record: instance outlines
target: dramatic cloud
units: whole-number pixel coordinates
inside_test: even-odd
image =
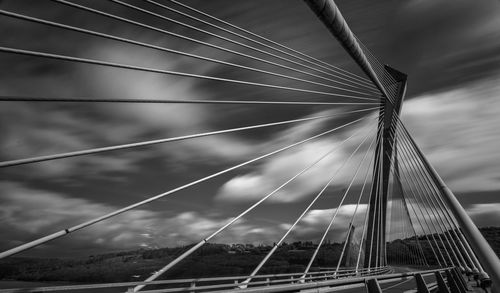
[[[0,110],[2,115],[4,136],[0,143],[0,147],[5,151],[3,155],[6,159],[13,159],[44,155],[147,140],[194,134],[216,130],[210,126],[211,117],[214,113],[202,105],[185,105],[181,104],[165,105],[144,104],[124,105],[101,104],[86,108],[91,114],[82,113],[75,107],[32,104],[9,104]],[[95,171],[125,170],[132,171],[134,163],[147,157],[164,156],[180,161],[188,161],[221,159],[228,160],[245,157],[254,152],[256,148],[244,141],[230,135],[221,135],[187,140],[164,147],[149,148],[147,152],[136,151],[128,151],[126,156],[116,152],[89,156],[68,160],[61,160],[33,167],[35,176],[64,176],[81,173],[84,166]],[[196,81],[191,79],[173,80],[163,76],[143,74],[135,72],[121,72],[117,75],[113,70],[93,67],[76,66],[78,72],[91,86],[97,97],[130,97],[160,99],[164,98],[177,99],[208,99],[207,94],[202,94]],[[130,55],[139,56],[142,51],[130,50],[119,47],[100,47],[88,52],[97,59],[115,61],[126,59]],[[176,59],[152,54],[143,54],[140,59],[145,63],[170,63],[169,69],[185,68],[187,64],[180,64]],[[27,76],[23,82],[41,83],[37,76]],[[41,111],[51,115],[39,115]]]
[[[71,234],[40,247],[30,254],[53,252],[65,244],[72,243],[68,251],[58,250],[59,255],[70,254],[76,250],[89,254],[104,249],[132,249],[142,247],[160,247],[185,245],[200,241],[220,228],[231,219],[218,215],[209,214],[204,215],[194,211],[185,211],[173,216],[167,216],[161,213],[140,209],[136,209]],[[0,233],[11,236],[8,241],[2,243],[2,250],[14,247],[29,241],[36,237],[40,237],[84,222],[103,215],[120,208],[83,199],[69,197],[65,195],[43,190],[29,188],[16,183],[6,182],[0,182],[0,199],[3,203],[0,207],[0,216],[3,224],[0,229]],[[277,227],[263,228],[241,219],[214,239],[218,242],[235,243],[260,243],[278,233],[283,228]]]
[[[500,114],[500,102],[498,98],[500,95],[499,78],[497,77],[480,82],[440,93],[423,95],[407,101],[404,106],[402,116],[403,120],[428,158],[435,166],[440,174],[450,186],[452,190],[464,192],[475,191],[491,191],[500,189],[500,171],[498,167],[500,163],[500,157],[494,155],[500,147]]]
[[[375,136],[373,120],[376,114],[371,114],[366,120],[357,124],[355,129],[344,130],[341,134],[326,136],[307,143],[266,160],[258,169],[250,173],[238,176],[225,183],[220,189],[216,199],[227,201],[256,201],[280,186],[284,183],[310,166],[312,167],[281,189],[268,200],[272,202],[282,202],[287,203],[299,201],[312,194],[319,192],[330,179],[334,177],[331,185],[342,186],[348,185],[357,169]],[[312,132],[309,124],[293,127],[286,131],[283,137],[300,137],[305,131]],[[363,183],[365,172],[360,171],[353,181],[357,184]],[[361,170],[368,168],[371,156],[367,156],[363,162]],[[355,154],[349,160],[350,155],[362,144]],[[371,131],[370,136],[366,136],[367,131]],[[318,128],[320,122],[314,122]]]
[[[117,208],[81,199],[68,197],[64,195],[48,191],[34,189],[10,182],[0,182],[1,192],[0,197],[3,203],[0,209],[0,216],[3,220],[2,235],[8,233],[12,236],[7,243],[3,243],[3,249],[6,245],[18,245],[33,238],[58,231],[110,212]],[[140,235],[145,227],[149,226],[156,220],[158,215],[149,211],[141,210],[134,210],[102,224],[98,224],[84,232],[77,232],[66,237],[86,244],[91,250],[97,245],[107,247],[131,247],[138,246],[141,242]]]
[[[328,226],[336,212],[337,212],[337,215],[329,232],[329,237],[326,238],[333,241],[340,242],[344,241],[344,237],[354,212],[356,211],[356,216],[353,225],[362,229],[363,222],[367,207],[367,204],[360,204],[357,210],[355,204],[348,204],[343,206],[337,211],[338,208],[331,209],[311,210],[304,218],[301,224],[295,229],[301,232],[295,233],[303,237],[306,238],[310,235],[321,235]],[[356,230],[356,233],[361,233],[361,231]]]
[[[74,151],[115,144],[119,141],[115,133],[134,133],[135,126],[118,125],[110,128],[102,127],[103,123],[81,115],[75,115],[70,111],[61,111],[54,113],[47,107],[43,105],[34,105],[12,104],[0,108],[0,120],[4,122],[2,139],[0,143],[0,147],[3,151],[1,157],[6,160],[56,154],[64,152]],[[97,174],[108,171],[134,170],[134,162],[144,156],[139,153],[129,152],[126,156],[122,153],[102,154],[35,164],[29,166],[32,176],[49,177],[67,176],[74,174]],[[36,114],[45,111],[50,111],[52,115],[40,115]],[[15,169],[11,172],[25,172],[25,170]],[[99,132],[95,131],[100,128]]]
[[[164,99],[203,100],[218,99],[209,91],[203,90],[199,80],[191,78],[178,78],[157,74],[147,74],[140,72],[128,71],[115,74],[114,69],[105,69],[101,70],[94,70],[84,75],[90,78],[96,92],[106,97],[129,97],[143,99]],[[116,121],[124,119],[131,124],[140,125],[144,132],[163,134],[163,138],[219,130],[209,127],[215,114],[213,106],[186,104],[157,105],[153,104],[135,104],[131,105],[110,106],[106,108]],[[243,157],[254,152],[252,147],[246,142],[230,135],[219,135],[195,139],[186,140],[163,148],[163,153],[180,161],[203,159],[218,159],[231,160]],[[92,49],[91,54],[97,59],[126,63],[133,56],[141,61],[141,66],[159,67],[156,64],[161,64],[169,70],[174,71],[185,71],[193,62],[184,58],[175,58],[169,55],[150,52],[116,45],[117,46],[99,46]],[[196,74],[205,75],[211,75],[217,68],[217,64],[208,64],[196,65]]]
[[[453,190],[469,194],[500,191],[500,160],[496,155],[500,147],[499,54],[500,47],[498,5],[460,0],[452,8],[443,0],[413,0],[399,3],[391,1],[342,1],[338,3],[353,30],[374,52],[379,59],[409,74],[409,86],[402,117],[418,143]],[[353,116],[340,116],[335,118],[231,134],[213,136],[142,148],[3,169],[0,187],[0,235],[9,235],[0,242],[1,247],[8,248],[101,215],[129,204],[216,172],[235,164],[280,148],[351,120]],[[239,208],[260,199],[336,146],[336,151],[270,198],[270,204],[260,207],[212,240],[216,242],[273,243],[291,225],[290,214],[317,193],[362,141],[365,132],[375,127],[375,113],[370,113],[369,120],[206,182],[168,198],[43,246],[38,251],[58,252],[61,246],[84,255],[92,251],[182,245],[200,241],[239,213]],[[319,115],[338,114],[347,108],[279,106],[254,106],[174,104],[135,104],[9,103],[0,106],[0,161],[162,138]],[[195,79],[1,53],[0,62],[7,70],[0,72],[0,95],[13,96],[223,100],[342,101],[333,97]],[[2,46],[77,56],[167,70],[311,89],[331,90],[298,82],[99,38],[2,17],[0,27]],[[361,74],[358,67],[302,1],[242,1],[236,5],[215,1],[186,1],[202,10],[342,68]],[[5,9],[242,65],[304,78],[312,77],[190,42],[50,2],[1,1],[0,6]],[[321,202],[305,218],[286,241],[319,239],[334,212],[329,198],[337,200],[350,182],[358,163],[366,152],[370,155],[354,180],[353,190],[359,190],[365,174],[371,175],[371,136],[336,176]],[[88,5],[211,43],[292,66],[296,65],[142,14],[112,3],[88,3]],[[346,204],[340,211],[329,237],[334,241],[342,241],[354,206]],[[471,206],[469,211],[478,224],[494,223],[496,204]],[[361,133],[340,146],[341,142],[360,129]],[[357,234],[361,231],[361,219],[356,218]],[[364,204],[357,213],[366,212]]]
[[[184,245],[200,241],[217,230],[231,219],[214,214],[204,215],[194,211],[186,211],[174,216],[165,216],[157,212],[137,209],[69,235],[40,247],[39,251],[51,251],[62,244],[72,242],[82,243],[66,251],[69,255],[74,248],[89,253],[103,248],[128,249],[143,247],[159,247]],[[3,250],[24,243],[35,237],[39,237],[103,215],[118,208],[82,199],[71,198],[61,194],[29,188],[15,183],[3,182],[0,185],[3,191],[0,196],[3,203],[0,209],[0,216],[3,220],[2,233],[16,230],[9,242],[2,245]],[[227,243],[268,243],[278,240],[290,226],[290,224],[268,225],[260,226],[241,219],[217,236],[213,241]],[[310,210],[286,241],[302,240],[320,237],[337,209]],[[327,239],[334,241],[343,241],[347,227],[355,210],[355,205],[350,204],[341,207]],[[354,222],[355,226],[361,227],[367,205],[360,205]]]

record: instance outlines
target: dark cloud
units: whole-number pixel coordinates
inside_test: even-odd
[[[354,31],[358,34],[358,37],[370,47],[382,61],[410,75],[408,93],[410,98],[420,93],[453,87],[465,82],[478,80],[498,72],[500,43],[498,30],[500,7],[497,1],[486,1],[479,4],[468,1],[456,1],[452,6],[448,1],[415,0],[411,1],[379,1],[367,4],[362,1],[341,1],[339,4]]]
[[[354,32],[383,61],[410,75],[409,98],[404,111],[405,120],[424,150],[451,186],[461,194],[481,194],[498,189],[497,162],[490,157],[498,147],[497,117],[499,109],[496,104],[500,42],[498,35],[499,3],[460,1],[452,5],[443,1],[409,1],[339,1],[339,5]],[[346,117],[298,126],[289,126],[186,141],[171,144],[0,170],[5,182],[0,189],[0,197],[10,204],[2,209],[0,218],[9,220],[1,234],[10,235],[11,242],[0,245],[9,247],[40,235],[66,223],[59,216],[72,205],[81,205],[79,212],[69,216],[75,223],[163,192],[345,122]],[[322,107],[257,107],[192,105],[45,104],[5,103],[0,109],[0,159],[5,160],[180,135],[329,113]],[[257,200],[320,155],[327,147],[354,133],[351,127],[305,148],[242,169],[144,207],[115,222],[66,238],[66,248],[84,254],[94,249],[117,249],[150,245],[173,245],[197,241],[200,235],[212,231],[250,204],[248,199]],[[8,69],[0,72],[0,94],[69,97],[213,99],[348,101],[319,95],[251,87],[116,69],[0,53],[0,62]],[[2,16],[0,20],[1,45],[192,73],[326,91],[327,88],[206,62],[12,19]],[[303,1],[276,1],[260,0],[239,2],[190,0],[185,3],[313,56],[361,75],[360,71]],[[222,60],[299,77],[304,75],[257,61],[244,58],[51,2],[27,1],[0,1],[1,8]],[[286,229],[277,223],[291,223],[330,175],[326,165],[300,180],[300,187],[283,193],[281,199],[265,205],[252,213],[230,233],[217,240],[250,242],[270,241]],[[110,2],[77,1],[86,5],[208,42],[291,66],[288,62],[253,51]],[[309,215],[303,227],[306,232],[293,237],[317,237],[319,232],[313,229],[316,220],[336,206],[351,172],[346,172]],[[337,166],[361,141],[356,138],[327,163]],[[127,2],[181,20],[185,19],[142,1]],[[347,199],[348,204],[355,202],[362,182],[358,179]],[[258,189],[241,185],[242,179],[258,179]],[[218,33],[207,26],[188,19],[187,23]],[[475,107],[476,100],[491,106],[485,108]],[[331,236],[340,239],[343,234],[340,228]],[[15,218],[11,210],[24,208]],[[322,72],[305,69],[317,75],[326,76]],[[87,251],[79,243],[90,242]],[[152,227],[146,232],[141,232],[141,226]],[[353,172],[355,166],[351,164],[345,168]],[[54,245],[40,248],[53,251]],[[47,217],[47,223],[35,219]],[[473,142],[465,139],[474,134]],[[333,111],[346,111],[340,106]],[[352,161],[362,158],[358,153]],[[325,84],[325,79],[313,78]]]

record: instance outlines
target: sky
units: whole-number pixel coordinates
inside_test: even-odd
[[[83,256],[107,251],[185,245],[200,241],[333,148],[334,152],[215,238],[211,242],[269,244],[278,240],[337,169],[343,166],[333,182],[286,240],[319,240],[359,164],[361,168],[329,234],[330,241],[342,241],[370,163],[369,158],[362,162],[373,136],[377,112],[349,115],[343,112],[367,107],[205,105],[199,104],[141,104],[0,102],[0,157],[2,161],[85,149],[321,115],[336,115],[329,118],[151,146],[0,169],[0,235],[0,249],[4,250],[102,215],[283,147],[358,118],[366,117],[360,122],[292,149],[235,170],[21,254],[27,256]],[[427,157],[450,187],[478,226],[496,226],[500,218],[498,193],[500,189],[500,114],[500,2],[491,0],[477,1],[412,0],[408,1],[379,1],[344,0],[336,2],[354,33],[381,61],[408,75],[408,89],[400,116]],[[229,100],[319,101],[354,102],[337,97],[240,85],[4,53],[0,53],[0,96],[12,96]],[[140,47],[2,16],[0,20],[0,46],[53,53],[175,71],[324,91],[322,87]],[[301,52],[359,75],[363,73],[302,0],[205,1],[185,0],[186,4]],[[2,0],[0,9],[67,24],[224,61],[303,78],[301,74],[143,28],[106,18],[51,1]],[[74,2],[196,39],[282,64],[279,60],[109,1],[78,1]],[[144,1],[127,0],[126,2],[227,37],[232,36],[167,11]],[[361,204],[354,225],[361,224],[366,205]],[[325,80],[306,76],[317,83]],[[165,5],[181,9],[164,0]]]

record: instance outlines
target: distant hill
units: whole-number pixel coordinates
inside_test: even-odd
[[[388,244],[387,248],[388,262],[391,263],[397,263],[403,259],[405,258],[401,256],[402,252],[408,252],[416,254],[417,245],[421,246],[429,265],[437,265],[438,263],[434,257],[434,253],[425,236],[420,236],[418,240],[414,237],[401,240],[396,240]],[[480,231],[498,256],[500,257],[500,227],[485,227],[479,229]],[[434,235],[434,237],[437,241],[443,251],[449,250],[449,246],[442,247],[437,234]],[[449,239],[454,239],[454,236],[447,233]],[[433,241],[432,236],[428,234],[429,241]],[[447,243],[444,237],[441,238]]]
[[[86,258],[70,259],[49,258],[49,259],[14,257],[0,261],[0,279],[47,282],[59,281],[72,282],[116,282],[142,280],[149,275],[174,259],[191,246],[184,247],[165,248],[150,250],[143,249],[95,255]],[[247,244],[226,245],[222,244],[207,244],[163,276],[168,279],[243,275],[249,274],[258,264],[272,246],[255,246]],[[281,245],[273,256],[261,270],[261,274],[270,274],[300,272],[304,270],[316,247],[312,242],[299,242]],[[336,267],[343,245],[339,243],[325,243],[321,249],[313,265],[316,269],[320,267]],[[496,253],[500,256],[500,227],[489,227],[480,229],[483,234]],[[417,242],[414,238],[396,240],[388,244],[387,248],[389,253],[394,259],[387,259],[391,263],[397,262],[397,252],[402,251],[401,247],[410,247]],[[419,240],[427,257],[432,260],[432,252],[423,236]]]
[[[116,282],[142,280],[174,259],[191,246],[167,248],[148,250],[144,249],[95,255],[80,259],[42,259],[14,257],[0,261],[0,279],[12,279],[24,281],[31,281],[50,282],[55,281],[78,282]],[[235,275],[247,275],[254,269],[272,247],[268,246],[255,246],[247,244],[226,245],[208,243],[194,253],[165,274],[164,278],[184,278],[209,277]],[[269,274],[295,272],[299,272],[304,270],[316,247],[312,242],[296,242],[280,246],[273,256],[261,270],[261,274]],[[328,243],[323,245],[314,264],[316,266],[336,266],[342,248],[342,244],[332,244]]]

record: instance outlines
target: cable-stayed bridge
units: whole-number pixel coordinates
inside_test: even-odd
[[[496,292],[500,282],[500,261],[448,187],[426,158],[400,117],[406,90],[408,76],[378,60],[353,33],[333,0],[304,0],[335,38],[325,41],[338,41],[364,74],[356,74],[327,63],[175,0],[162,1],[145,0],[139,5],[132,1],[110,0],[111,7],[122,7],[152,19],[157,23],[166,22],[210,37],[211,42],[116,14],[110,9],[102,9],[68,0],[53,0],[54,4],[64,6],[68,14],[87,15],[185,41],[221,53],[235,55],[245,62],[233,63],[220,59],[99,31],[32,16],[28,13],[0,10],[1,17],[32,25],[51,27],[71,34],[139,47],[159,53],[166,53],[235,70],[248,71],[265,78],[245,80],[239,76],[217,76],[176,71],[160,65],[149,67],[14,46],[0,46],[0,53],[28,58],[41,58],[53,62],[75,63],[112,68],[118,71],[132,71],[203,80],[221,87],[238,87],[241,91],[264,90],[272,97],[278,92],[316,98],[299,100],[267,99],[252,100],[244,99],[173,99],[129,97],[63,97],[6,95],[1,97],[2,103],[122,103],[238,105],[242,107],[277,107],[284,112],[294,106],[313,106],[323,110],[315,114],[291,119],[177,136],[10,160],[0,162],[0,168],[13,168],[17,166],[139,148],[146,152],[148,146],[276,127],[301,125],[316,121],[330,121],[309,137],[299,137],[285,145],[161,193],[2,252],[0,258],[8,258],[98,224],[105,224],[109,219],[162,199],[166,199],[195,186],[302,147],[321,138],[339,136],[339,142],[328,147],[294,175],[284,179],[256,201],[195,243],[143,281],[122,283],[64,286],[24,289],[7,289],[0,292],[56,291],[87,290],[91,292],[114,289],[118,292],[202,292],[211,291],[266,292],[329,292],[334,291],[401,292],[413,288],[419,292],[464,292],[472,290],[470,280],[479,287]],[[332,169],[325,184],[315,187],[315,194],[282,235],[276,235],[273,246],[248,275],[198,279],[161,279],[165,274],[249,214],[297,182],[300,177],[312,171],[344,146],[353,145],[344,161]],[[261,274],[262,269],[321,198],[341,176],[348,178],[328,219],[327,227],[317,227],[322,235],[303,271],[285,274]],[[333,228],[339,225],[339,213],[349,197],[354,198],[355,205],[344,228],[345,235],[337,266],[320,269],[315,262]],[[350,135],[338,135],[348,129]]]

